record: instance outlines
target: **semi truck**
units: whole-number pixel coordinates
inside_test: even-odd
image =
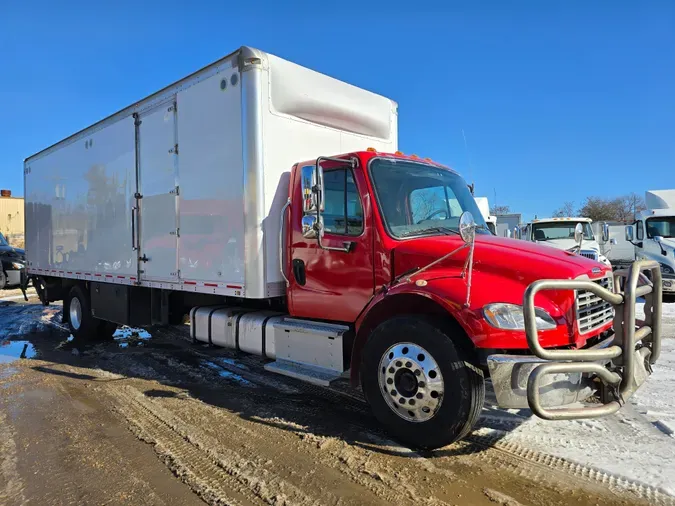
[[[520,229],[521,239],[542,244],[567,251],[574,251],[580,255],[600,262],[611,268],[611,263],[601,252],[600,244],[610,243],[609,228],[605,223],[601,223],[601,236],[599,241],[594,233],[591,219],[582,217],[554,217],[556,218],[535,219]],[[580,240],[575,237],[575,229],[579,225],[582,231]]]
[[[626,240],[632,243],[634,247],[634,256],[628,257],[624,260],[628,262],[638,259],[648,259],[658,262],[662,275],[663,291],[671,295],[675,294],[675,189],[668,190],[654,190],[645,192],[645,202],[647,209],[637,213],[636,220],[632,225],[626,226]]]
[[[243,48],[24,160],[27,269],[42,303],[62,301],[64,321],[77,339],[108,337],[118,325],[142,326],[175,324],[189,315],[191,337],[196,345],[220,346],[261,356],[266,370],[326,387],[346,380],[362,390],[376,418],[399,440],[414,447],[435,448],[467,436],[482,410],[488,377],[501,407],[530,409],[544,419],[596,417],[615,412],[646,379],[660,351],[661,272],[654,261],[640,261],[618,274],[591,258],[491,235],[463,177],[438,161],[398,152],[396,102],[250,47]],[[634,318],[637,296],[646,297],[646,320]],[[569,404],[590,400],[582,409]],[[615,278],[627,279],[620,290]]]

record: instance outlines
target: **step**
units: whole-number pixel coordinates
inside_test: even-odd
[[[264,365],[265,370],[304,381],[319,386],[330,386],[332,382],[341,378],[342,373],[332,370],[312,365],[284,360],[278,359],[274,362]]]

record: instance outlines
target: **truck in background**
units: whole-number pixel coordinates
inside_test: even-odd
[[[509,408],[529,407],[543,419],[600,417],[615,412],[648,377],[660,351],[661,273],[656,262],[642,261],[615,275],[628,279],[620,291],[608,266],[583,256],[491,235],[466,183],[459,174],[437,162],[397,152],[397,108],[395,102],[252,48],[246,47],[24,160],[27,268],[42,303],[63,301],[63,317],[76,339],[110,336],[118,324],[138,326],[177,323],[188,313],[193,341],[263,356],[266,370],[325,386],[347,375],[354,387],[360,386],[376,417],[395,437],[415,447],[436,448],[466,436],[476,422],[483,406],[486,375],[491,377],[499,405]],[[638,296],[646,297],[646,320],[614,319],[614,307],[634,307]],[[649,272],[656,284],[638,284],[641,272]],[[578,409],[568,405],[591,398],[598,401]]]
[[[638,213],[636,221],[631,225],[625,227],[625,239],[634,245],[634,257],[626,260],[641,259],[648,259],[658,262],[662,275],[663,291],[675,295],[675,189],[645,191],[645,202],[647,209]]]
[[[490,214],[490,209],[488,199],[487,197],[474,197],[479,210],[488,228],[493,235],[496,235],[496,231],[497,217]]]
[[[542,244],[566,251],[575,252],[582,256],[602,263],[611,269],[611,263],[601,252],[600,243],[609,243],[609,229],[605,224],[601,224],[601,234],[599,242],[592,228],[592,219],[580,217],[563,217],[558,218],[535,219],[523,226],[520,233],[521,239]],[[582,232],[581,238],[575,237],[575,228],[580,225]]]

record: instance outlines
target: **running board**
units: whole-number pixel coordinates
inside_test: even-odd
[[[290,377],[320,386],[330,386],[332,382],[341,378],[342,373],[320,367],[284,360],[276,360],[276,361],[265,365],[264,368],[267,371]]]

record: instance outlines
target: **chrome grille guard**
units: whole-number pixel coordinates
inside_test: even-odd
[[[549,420],[557,420],[602,417],[616,412],[637,389],[652,370],[650,366],[659,358],[661,343],[662,283],[660,265],[654,260],[637,260],[627,269],[614,271],[614,291],[609,290],[590,280],[540,280],[531,284],[525,291],[523,305],[526,337],[530,351],[538,357],[551,362],[537,366],[528,378],[527,387],[527,397],[530,408],[537,416]],[[537,293],[546,290],[587,290],[615,306],[613,345],[602,349],[550,350],[541,346],[536,326],[534,298]],[[583,373],[595,375],[607,389],[610,399],[598,406],[548,409],[540,403],[540,383],[544,376],[558,373]],[[645,321],[636,320],[636,302],[638,297],[645,297]],[[643,272],[650,272],[651,280],[645,276]],[[620,280],[624,282],[622,292]]]

